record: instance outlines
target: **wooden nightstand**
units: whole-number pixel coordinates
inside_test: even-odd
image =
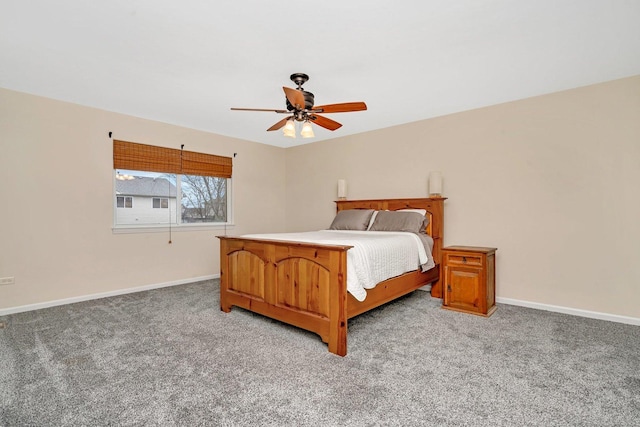
[[[496,248],[461,246],[449,246],[442,249],[441,282],[443,286],[443,308],[480,315],[488,317],[494,313],[497,308],[495,304],[495,254]]]

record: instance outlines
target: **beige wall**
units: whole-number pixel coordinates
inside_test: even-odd
[[[329,225],[334,213],[337,179],[346,178],[348,186],[348,199],[427,196],[427,179],[430,170],[443,171],[445,206],[445,244],[497,246],[497,297],[640,318],[640,219],[640,76],[630,78],[528,99],[289,149],[286,153],[287,183],[287,229],[293,231],[322,228]]]
[[[185,143],[185,149],[228,156],[238,153],[234,161],[233,184],[235,228],[227,234],[275,231],[284,231],[285,158],[283,149],[212,134],[0,89],[0,277],[15,276],[16,285],[0,286],[0,309],[14,307],[214,275],[219,273],[219,245],[215,236],[225,230],[173,232],[171,245],[168,233],[113,234],[113,182],[112,143],[107,133],[112,130],[114,138],[175,148]]]

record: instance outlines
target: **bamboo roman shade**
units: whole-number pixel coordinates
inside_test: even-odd
[[[232,159],[227,157],[154,146],[117,140],[113,140],[114,169],[122,169],[191,175],[212,176],[223,178],[232,178]]]

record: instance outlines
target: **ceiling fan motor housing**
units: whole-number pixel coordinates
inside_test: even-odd
[[[314,95],[313,93],[302,90],[300,91],[304,94],[305,104],[304,109],[312,109],[314,104]],[[286,105],[288,110],[291,111],[295,111],[295,107],[290,103],[288,99],[284,98],[286,99]]]

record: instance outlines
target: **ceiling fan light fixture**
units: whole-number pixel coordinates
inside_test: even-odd
[[[295,132],[295,124],[293,119],[288,119],[283,129],[283,131],[284,135],[288,137],[294,138],[296,137]]]
[[[314,133],[311,124],[308,120],[306,120],[303,125],[301,132],[301,136],[304,138],[310,138],[314,137]]]

